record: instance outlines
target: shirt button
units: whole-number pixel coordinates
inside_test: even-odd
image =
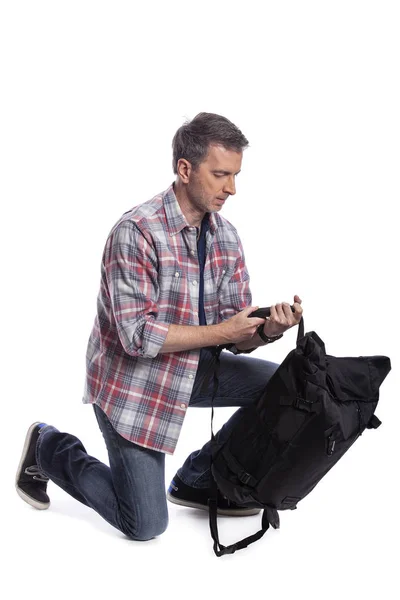
[[[175,275],[176,278],[179,277],[179,272],[176,272]]]
[[[222,274],[225,274],[226,272],[226,270],[222,270]]]
[[[198,312],[196,310],[194,313],[195,316],[198,316]]]
[[[193,255],[196,253],[194,252],[196,251],[192,250],[189,252]]]
[[[193,375],[191,374],[190,373],[188,377],[190,378],[188,379],[193,379]]]
[[[187,406],[183,403],[181,403],[180,406],[180,408],[185,409],[186,407]]]
[[[197,281],[193,281],[193,285],[196,286],[197,285]]]

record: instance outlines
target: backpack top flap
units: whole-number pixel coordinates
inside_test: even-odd
[[[390,359],[384,356],[350,357],[334,357],[327,355],[327,386],[333,397],[342,402],[354,401],[363,402],[370,402],[377,401],[379,397],[379,388],[388,373],[391,369]]]
[[[329,391],[332,397],[342,402],[351,401],[360,401],[369,402],[378,400],[380,386],[391,369],[390,358],[383,356],[336,357],[325,354],[325,346],[323,342],[315,332],[309,332],[297,342],[295,353],[301,365],[301,377],[306,376],[310,382],[325,388]]]

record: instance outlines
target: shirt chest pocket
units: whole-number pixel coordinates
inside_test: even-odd
[[[178,264],[173,266],[162,269],[159,275],[159,285],[160,293],[158,301],[158,305],[163,318],[165,322],[177,324],[189,324],[192,311],[192,305],[188,288],[188,282],[186,274]]]
[[[234,271],[234,265],[224,264],[213,269],[213,283],[215,287],[218,296],[225,292]]]
[[[160,291],[162,296],[168,296],[172,293],[174,294],[181,293],[186,285],[186,277],[185,277],[181,267],[177,265],[172,265],[174,266],[164,268],[161,272],[159,276],[159,281]]]

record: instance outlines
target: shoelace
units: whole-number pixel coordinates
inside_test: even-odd
[[[37,465],[33,465],[25,469],[25,473],[28,475],[33,476],[33,479],[43,482],[47,483],[50,479],[41,471],[40,470]]]

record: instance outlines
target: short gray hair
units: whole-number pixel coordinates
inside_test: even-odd
[[[201,112],[193,119],[184,123],[177,131],[174,136],[172,143],[173,153],[173,170],[176,175],[178,160],[183,158],[189,161],[194,169],[196,170],[201,162],[206,158],[210,144],[218,144],[229,150],[240,152],[248,146],[249,142],[240,130],[230,121],[225,117],[212,113]]]

